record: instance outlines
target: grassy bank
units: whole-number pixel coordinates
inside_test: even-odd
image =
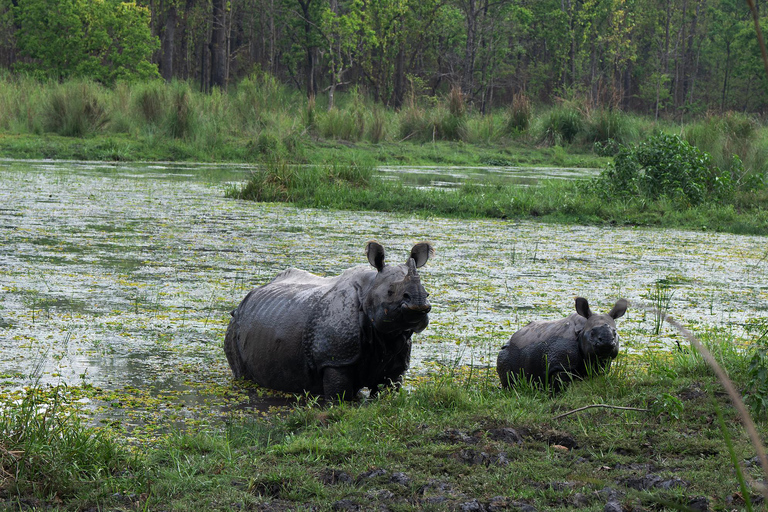
[[[250,415],[229,415],[222,430],[179,433],[141,448],[123,446],[107,427],[90,429],[60,408],[53,413],[13,414],[6,418],[2,435],[3,488],[0,505],[7,509],[222,510],[531,510],[610,509],[750,510],[763,500],[756,488],[740,487],[761,478],[755,455],[735,413],[708,366],[694,350],[619,358],[607,375],[573,385],[556,397],[535,389],[500,391],[495,374],[486,370],[446,366],[408,392],[402,391],[362,403],[302,406],[285,416],[254,420]],[[749,360],[723,332],[699,333],[742,391],[753,392]],[[558,415],[597,403],[610,407],[580,410],[564,417]],[[58,464],[70,461],[66,474]],[[33,404],[39,409],[44,404],[36,397]],[[766,410],[754,407],[756,416]]]
[[[756,118],[734,113],[706,117],[682,126],[608,109],[594,108],[586,100],[572,99],[553,106],[535,105],[521,95],[510,105],[482,115],[468,106],[457,90],[445,97],[411,97],[405,107],[397,111],[374,103],[359,90],[338,94],[336,106],[329,110],[321,98],[309,100],[265,74],[255,74],[225,91],[202,95],[186,82],[121,84],[109,89],[91,82],[42,83],[16,76],[0,79],[0,157],[120,161],[178,161],[266,163],[268,173],[271,163],[314,164],[326,168],[396,165],[544,166],[610,168],[623,148],[636,148],[655,133],[679,134],[682,141],[708,154],[708,164],[732,183],[733,195],[684,206],[657,193],[635,198],[613,189],[611,195],[569,183],[552,183],[533,191],[496,183],[468,184],[457,193],[412,190],[373,179],[361,184],[309,176],[297,180],[312,184],[312,189],[299,190],[302,185],[277,183],[280,190],[254,192],[253,182],[238,196],[251,199],[290,201],[302,206],[425,212],[432,214],[500,218],[535,218],[557,222],[602,223],[685,228],[766,234],[766,177],[768,173],[768,132]],[[658,182],[677,187],[675,175],[689,172],[671,163],[671,171]]]
[[[539,165],[603,167],[623,144],[636,144],[657,131],[683,134],[685,138],[714,156],[721,168],[736,153],[750,172],[760,173],[768,169],[768,132],[756,119],[740,114],[706,117],[685,125],[650,119],[612,109],[599,108],[578,97],[555,105],[536,105],[522,94],[511,104],[482,114],[472,109],[455,89],[452,95],[435,97],[411,95],[405,107],[397,110],[378,105],[359,90],[337,93],[336,105],[329,110],[323,97],[310,100],[266,74],[255,74],[221,92],[202,94],[187,82],[118,84],[110,89],[89,81],[41,82],[20,76],[0,76],[0,156],[7,158],[43,158],[122,161],[260,162],[265,156],[277,156],[298,164],[366,159],[385,164],[492,165]]]
[[[768,195],[767,191],[738,192],[730,203],[712,201],[682,208],[680,202],[665,196],[654,199],[643,197],[614,197],[606,194],[600,180],[578,182],[574,181],[550,180],[537,187],[523,187],[490,181],[479,183],[469,182],[454,190],[413,188],[375,176],[373,166],[365,163],[326,165],[311,167],[296,166],[280,160],[267,162],[245,185],[232,187],[227,193],[230,197],[259,201],[282,201],[305,207],[403,212],[471,218],[487,218],[510,219],[535,218],[543,221],[567,223],[653,226],[720,231],[747,234],[768,234]]]

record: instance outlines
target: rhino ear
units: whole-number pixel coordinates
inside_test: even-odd
[[[434,256],[435,252],[433,247],[427,242],[420,242],[413,246],[411,251],[410,258],[413,259],[417,268],[421,267],[426,264],[429,259]]]
[[[385,257],[385,251],[382,245],[375,241],[369,241],[366,245],[365,250],[368,260],[372,266],[374,266],[378,271],[382,271],[385,265],[384,261]]]
[[[609,313],[609,316],[616,319],[624,315],[629,305],[628,301],[624,299],[620,299],[616,303],[612,309]]]
[[[575,304],[576,312],[581,316],[587,319],[589,319],[592,315],[587,299],[578,296],[575,300]]]

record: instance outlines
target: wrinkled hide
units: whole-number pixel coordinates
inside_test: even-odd
[[[363,266],[348,269],[336,277],[321,277],[293,268],[284,271],[267,284],[251,291],[233,312],[225,339],[225,352],[235,378],[245,378],[267,388],[290,392],[308,392],[330,398],[354,398],[359,390],[365,387],[376,393],[380,386],[398,385],[409,365],[412,334],[426,329],[431,307],[417,271],[434,253],[430,244],[420,243],[414,246],[405,264],[386,266],[384,248],[376,242],[366,244],[368,260],[374,268]]]
[[[553,321],[533,321],[512,335],[508,342],[502,347],[497,359],[497,370],[503,387],[513,386],[516,378],[522,378],[549,385],[558,390],[566,383],[575,378],[583,378],[593,373],[601,373],[618,354],[619,342],[615,320],[624,315],[628,305],[626,299],[620,299],[608,314],[592,314],[586,299],[578,297],[576,301],[576,312],[566,318]]]

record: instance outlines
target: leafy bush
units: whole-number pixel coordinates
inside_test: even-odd
[[[720,172],[712,163],[710,157],[676,135],[659,134],[634,148],[623,146],[616,157],[615,162],[602,172],[598,180],[608,194],[622,196],[641,196],[646,198],[655,199],[665,196],[687,206],[700,204],[708,199],[731,199],[733,194],[733,186],[729,174]]]

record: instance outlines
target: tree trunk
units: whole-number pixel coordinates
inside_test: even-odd
[[[312,0],[297,0],[301,8],[303,17],[306,54],[306,62],[305,75],[307,96],[310,98],[316,96],[317,90],[316,84],[314,78],[315,74],[314,49],[311,40],[311,36],[312,24],[310,18],[310,5]]]
[[[722,90],[721,103],[721,113],[725,111],[725,106],[727,94],[729,77],[730,65],[730,53],[731,55],[730,40],[726,45],[726,52],[724,77]]]
[[[226,20],[225,16],[226,8],[226,0],[213,0],[213,19],[210,48],[211,56],[211,87],[226,88],[226,62],[227,58],[226,49]]]
[[[474,77],[474,64],[476,48],[477,11],[475,0],[467,0],[464,5],[465,9],[466,23],[466,42],[463,69],[462,89],[466,96],[471,96],[474,85],[473,81]]]
[[[175,35],[177,23],[177,11],[175,5],[171,4],[169,8],[166,17],[161,46],[161,56],[160,69],[163,79],[167,82],[171,81],[173,77],[173,69],[175,42]]]
[[[393,98],[393,106],[398,109],[401,107],[404,101],[405,89],[405,42],[401,41],[399,50],[396,58],[395,67]]]

